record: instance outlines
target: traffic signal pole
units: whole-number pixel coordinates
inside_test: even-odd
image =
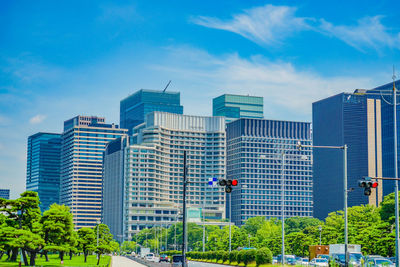
[[[187,214],[186,209],[186,194],[187,180],[187,176],[186,157],[186,151],[184,151],[184,156],[183,154],[184,159],[183,166],[183,223],[182,246],[182,267],[187,267],[186,262],[186,218]]]
[[[397,159],[398,161],[397,150],[397,101],[396,92],[395,79],[395,75],[393,74],[393,120],[394,142],[394,178],[397,178],[398,178],[398,164]],[[395,182],[395,220],[396,228],[395,226],[396,236],[396,243],[395,241],[396,247],[396,266],[399,267],[399,261],[400,257],[399,252],[399,192],[398,194],[399,189],[398,180],[396,179]]]
[[[347,210],[348,202],[347,204],[348,199],[347,178],[347,147],[346,143],[343,147],[343,157],[344,163],[343,161],[344,167],[344,193],[344,220],[345,232],[344,236],[345,242],[345,267],[347,267],[349,262],[348,243],[348,214]]]

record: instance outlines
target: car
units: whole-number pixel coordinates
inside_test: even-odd
[[[154,253],[149,253],[145,255],[145,259],[148,261],[153,262],[155,262],[155,258]]]
[[[300,264],[300,265],[304,266],[308,266],[309,264],[309,259],[307,258],[302,258]]]
[[[277,264],[278,262],[278,261],[277,257],[273,257],[272,262],[272,264]]]
[[[329,261],[330,260],[330,256],[327,254],[318,254],[316,258],[321,258],[325,259]]]
[[[329,264],[328,260],[320,258],[315,258],[310,261],[309,266],[322,267],[328,267],[329,265]]]
[[[364,261],[363,257],[361,253],[350,253],[349,256],[349,265],[350,265],[354,267],[361,267],[362,265],[362,261]],[[334,263],[339,266],[345,266],[345,254],[333,254],[331,259],[330,263]]]
[[[381,257],[370,257],[366,260],[365,265],[366,267],[370,267],[374,266],[379,267],[386,266],[390,267],[394,267],[395,265],[393,262],[388,259]]]
[[[182,262],[183,264],[183,256],[181,255],[173,255],[171,258],[171,267],[181,267],[183,266]],[[187,258],[186,260],[186,267],[187,265]]]
[[[164,262],[162,261],[168,262],[169,260],[167,255],[163,254],[164,255],[160,255],[159,260],[159,262]]]

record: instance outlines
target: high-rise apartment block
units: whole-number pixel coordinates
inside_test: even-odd
[[[227,202],[227,212],[231,211],[231,220],[237,225],[243,225],[250,217],[262,216],[268,218],[281,218],[283,206],[285,217],[312,217],[313,208],[312,189],[312,153],[310,148],[298,149],[296,144],[300,141],[303,145],[311,145],[311,127],[309,122],[300,122],[242,118],[227,124],[227,178],[239,180],[239,186],[234,188],[231,194],[231,203]]]
[[[60,196],[60,202],[70,207],[73,216],[75,227],[78,229],[84,227],[93,227],[101,217],[102,201],[102,182],[103,160],[103,153],[107,144],[111,141],[127,133],[127,129],[120,129],[117,125],[111,124],[106,124],[104,118],[92,116],[78,116],[64,122],[64,131],[62,135],[61,165]]]
[[[244,118],[263,118],[263,97],[249,96],[239,95],[225,94],[220,96],[213,99],[213,116],[223,116],[229,119]]]
[[[178,212],[182,210],[183,170],[183,152],[187,152],[188,181],[187,203],[189,209],[202,209],[207,219],[225,219],[225,194],[222,187],[208,185],[209,178],[215,178],[221,179],[225,178],[225,148],[226,142],[224,117],[211,117],[191,116],[160,112],[154,112],[147,115],[145,127],[140,129],[137,138],[139,144],[130,144],[128,138],[122,138],[109,144],[105,152],[104,175],[104,222],[109,223],[111,232],[115,235],[123,235],[125,240],[130,239],[133,234],[142,229],[162,225],[166,226],[172,224],[179,218]],[[116,207],[123,206],[123,214],[111,209],[114,202]]]
[[[381,183],[377,189],[372,189],[372,194],[368,197],[363,195],[363,191],[358,186],[358,180],[365,176],[376,177],[383,177],[382,138],[384,129],[383,118],[389,114],[382,114],[382,100],[376,95],[360,95],[360,91],[356,91],[355,94],[347,93],[342,93],[313,103],[313,144],[317,146],[348,146],[347,157],[347,169],[348,181],[347,188],[356,188],[348,194],[348,206],[367,204],[376,205],[382,201],[384,187]],[[343,172],[344,165],[343,150],[315,148],[313,153],[314,159],[313,167],[314,195],[314,218],[325,219],[328,213],[343,209],[344,205],[343,193],[344,194]],[[390,134],[393,138],[393,129]]]
[[[132,128],[144,122],[146,114],[155,111],[160,111],[179,114],[183,114],[183,106],[180,105],[180,93],[178,92],[161,91],[153,90],[142,89],[122,100],[120,103],[120,128],[128,129],[128,133],[132,135]]]
[[[10,189],[0,189],[0,198],[7,199],[11,198],[10,197]]]
[[[27,165],[26,190],[37,192],[41,203],[40,206],[41,211],[43,212],[49,208],[52,203],[59,203],[60,173],[61,136],[61,134],[40,132],[28,137],[27,156]]]

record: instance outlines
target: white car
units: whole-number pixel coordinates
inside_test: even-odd
[[[322,267],[328,267],[329,265],[328,260],[320,258],[315,258],[310,261],[309,266]]]
[[[308,266],[309,264],[309,259],[307,258],[302,258],[300,264],[300,265],[304,266]]]
[[[145,258],[146,260],[151,262],[155,262],[156,258],[154,255],[154,253],[149,253],[147,254],[146,254]]]

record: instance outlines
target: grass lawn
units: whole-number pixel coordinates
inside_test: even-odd
[[[49,262],[46,262],[44,256],[41,258],[39,254],[35,262],[37,267],[42,266],[50,267],[69,266],[96,266],[97,260],[96,255],[89,255],[85,264],[83,255],[79,256],[73,256],[71,261],[69,260],[69,256],[67,255],[64,256],[64,264],[61,266],[60,261],[58,255],[49,255]],[[100,261],[100,266],[104,267],[109,265],[111,257],[107,255],[102,255]],[[8,257],[5,255],[1,261],[0,259],[0,266],[18,266],[19,261],[15,262],[8,262],[4,260]],[[21,265],[24,266],[26,265]]]

